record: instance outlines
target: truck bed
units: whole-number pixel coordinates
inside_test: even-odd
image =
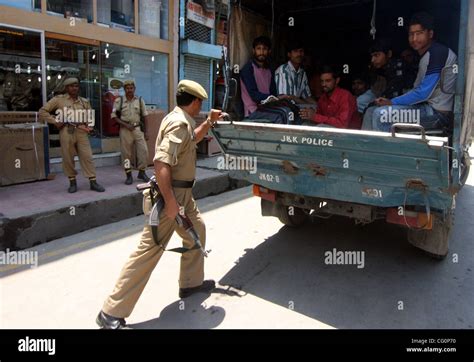
[[[450,182],[448,137],[428,137],[424,139],[419,135],[400,134],[323,128],[304,126],[294,126],[247,122],[221,122],[214,130],[214,135],[227,155],[240,161],[240,165],[246,165],[244,161],[257,160],[257,169],[233,170],[233,177],[266,187],[273,190],[299,195],[385,207],[394,207],[404,205],[424,205],[427,198],[431,208],[444,210],[451,205],[452,197],[449,191]]]

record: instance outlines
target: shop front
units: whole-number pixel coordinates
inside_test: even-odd
[[[64,81],[69,77],[80,78],[80,95],[88,99],[94,109],[95,123],[90,139],[93,152],[98,158],[102,154],[116,154],[120,151],[119,128],[110,118],[115,98],[124,95],[123,82],[127,79],[134,79],[136,86],[136,95],[143,97],[155,132],[163,116],[175,106],[175,89],[179,79],[186,78],[197,81],[205,87],[210,97],[203,106],[202,121],[209,109],[215,106],[216,84],[223,80],[219,78],[219,64],[222,54],[222,45],[226,43],[225,28],[229,6],[229,0],[107,0],[0,0],[0,126],[3,120],[20,123],[33,120],[38,109],[53,97],[64,92]],[[60,148],[58,130],[48,124],[45,160],[60,165]],[[201,151],[207,154],[213,153],[205,146]]]
[[[36,118],[35,114],[48,100],[64,91],[64,81],[69,77],[76,77],[80,79],[81,96],[89,100],[94,110],[95,124],[90,139],[94,154],[119,152],[118,126],[110,119],[114,99],[124,94],[123,83],[126,79],[134,79],[136,86],[136,94],[144,99],[149,112],[163,114],[172,107],[176,74],[172,55],[174,51],[172,28],[174,11],[173,0],[141,0],[101,1],[89,0],[59,1],[10,1],[0,0],[0,123],[26,123]],[[50,125],[47,146],[49,159],[60,157],[58,129]]]

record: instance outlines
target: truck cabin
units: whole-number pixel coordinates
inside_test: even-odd
[[[228,106],[235,119],[246,121],[344,128],[388,132],[393,123],[421,124],[431,135],[451,136],[453,126],[453,103],[456,81],[461,1],[425,0],[413,1],[341,0],[258,0],[240,0],[233,3],[230,25],[229,59],[238,85],[236,95]],[[422,33],[440,46],[430,47],[430,59],[422,59],[423,49],[413,49],[423,45]],[[306,74],[306,79],[296,75],[290,79],[286,78],[289,72],[297,72],[288,64],[300,66]],[[260,53],[267,45],[265,40],[264,36],[272,43],[269,52],[254,58],[254,45]],[[271,69],[271,84],[264,86],[270,79],[260,72],[260,66]],[[410,25],[413,15],[422,13],[417,20],[420,26]],[[252,73],[255,79],[256,70],[258,79],[249,86]],[[253,108],[248,106],[249,98],[255,103]],[[414,94],[413,89],[420,93],[421,87],[425,95]],[[331,107],[342,107],[332,114]],[[408,126],[408,132],[418,131]]]

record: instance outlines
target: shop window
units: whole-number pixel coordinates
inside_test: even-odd
[[[0,6],[7,6],[19,8],[25,10],[29,10],[40,11],[41,7],[41,0],[14,0],[16,1],[8,0],[0,0]]]
[[[168,112],[168,55],[160,53],[129,48],[111,44],[103,44],[101,49],[102,59],[102,123],[103,133],[107,136],[118,136],[118,129],[112,121],[110,117],[113,107],[114,101],[116,97],[125,95],[123,86],[123,82],[128,79],[134,79],[136,86],[136,95],[143,98],[148,108],[153,110],[158,109]]]
[[[40,33],[13,28],[0,26],[0,111],[37,111],[42,105],[42,87],[41,50],[41,37]]]
[[[93,21],[92,0],[47,0],[47,10],[48,14],[66,17],[66,18],[73,17],[78,21],[82,21],[91,23]],[[104,0],[98,2],[109,2]]]
[[[148,105],[168,111],[168,55],[150,51],[141,50],[110,44],[103,44],[101,49],[102,59],[102,85],[104,93],[110,92],[115,96],[124,95],[123,85],[123,81],[127,79],[131,79],[135,80],[136,86],[136,94],[142,97],[147,105]]]
[[[168,24],[169,4],[169,0],[139,0],[139,19],[140,25],[139,30],[140,34],[162,39],[167,40],[168,38]]]
[[[134,19],[134,0],[112,0],[110,1],[97,1],[97,16],[98,25],[122,30],[130,32],[135,32]]]

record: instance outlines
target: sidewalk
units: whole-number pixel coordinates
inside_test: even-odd
[[[77,179],[79,192],[72,194],[67,193],[68,181],[64,174],[57,174],[54,180],[44,181],[4,187],[0,188],[0,250],[11,249],[23,249],[65,236],[72,235],[99,226],[133,217],[142,214],[142,194],[136,191],[136,185],[143,182],[137,179],[134,171],[134,185],[124,185],[125,176],[121,166],[113,166],[97,168],[97,181],[107,189],[104,193],[98,193],[90,190],[88,180],[83,177],[80,170]],[[217,162],[215,158],[198,160],[196,183],[193,192],[196,199],[203,198],[210,195],[216,195],[235,188],[245,186],[246,184],[230,178],[228,172],[217,170],[215,166]],[[147,173],[151,175],[154,170],[148,169]]]

